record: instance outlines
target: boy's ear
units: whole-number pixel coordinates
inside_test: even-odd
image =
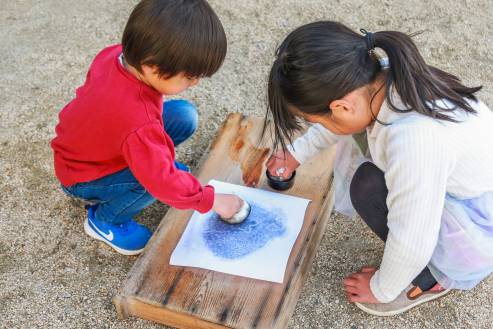
[[[144,64],[145,65],[141,65],[141,69],[145,76],[153,75],[154,74],[158,72],[158,70],[157,66],[153,65],[152,66]]]

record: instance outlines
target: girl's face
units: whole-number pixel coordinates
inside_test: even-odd
[[[328,106],[330,110],[325,115],[315,114],[301,114],[308,122],[321,124],[335,134],[340,135],[348,135],[361,132],[371,125],[378,114],[385,98],[385,89],[383,85],[383,78],[381,77],[374,82],[357,89],[349,93],[342,98],[331,102]]]

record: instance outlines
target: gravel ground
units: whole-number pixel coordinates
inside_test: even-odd
[[[2,2],[0,10],[0,39],[3,45],[0,60],[0,187],[0,328],[161,328],[154,324],[133,318],[123,321],[116,318],[111,298],[120,287],[135,258],[118,255],[105,246],[86,237],[82,231],[83,209],[63,195],[54,177],[49,141],[53,136],[58,110],[73,97],[74,89],[82,83],[92,58],[104,46],[118,41],[127,17],[136,1],[12,0]],[[203,82],[184,96],[199,105],[201,124],[196,137],[179,150],[179,157],[188,164],[195,165],[228,112],[239,111],[254,115],[263,115],[265,107],[265,80],[275,46],[288,31],[301,24],[320,19],[339,20],[355,28],[363,27],[369,30],[394,29],[409,32],[426,29],[426,33],[416,39],[426,59],[431,63],[461,76],[469,84],[486,86],[479,96],[493,107],[493,72],[491,68],[493,53],[493,2],[489,0],[398,1],[332,0],[278,1],[260,0],[209,0],[220,16],[228,33],[229,51],[224,67],[216,76]],[[402,316],[385,319],[367,316],[345,301],[341,284],[344,275],[367,264],[378,264],[384,246],[359,222],[333,214],[309,277],[290,325],[294,328],[493,328],[493,279],[488,279],[471,292],[455,292],[436,302],[427,304]],[[167,208],[157,203],[138,218],[155,229]]]

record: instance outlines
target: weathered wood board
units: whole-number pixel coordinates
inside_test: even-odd
[[[146,249],[133,266],[122,289],[113,300],[120,318],[131,315],[179,328],[286,328],[308,274],[331,211],[333,203],[332,182],[332,166],[336,150],[330,148],[299,168],[294,187],[284,193],[313,200],[307,209],[301,231],[290,255],[283,284],[274,283],[241,277],[201,269],[169,265],[169,259],[193,212],[170,209],[155,232]],[[235,184],[251,185],[270,190],[265,179],[265,162],[270,152],[269,139],[260,142],[262,119],[245,117],[240,114],[231,114],[224,123],[196,174],[202,183],[207,183],[212,178]]]

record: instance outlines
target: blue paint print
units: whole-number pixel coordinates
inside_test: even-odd
[[[269,241],[282,236],[286,233],[285,216],[280,210],[268,210],[257,204],[249,202],[251,207],[251,213],[244,222],[240,224],[228,224],[221,220],[217,214],[213,213],[208,217],[204,219],[206,221],[203,233],[203,238],[208,248],[212,251],[215,256],[227,259],[235,259],[243,257],[265,246]]]

